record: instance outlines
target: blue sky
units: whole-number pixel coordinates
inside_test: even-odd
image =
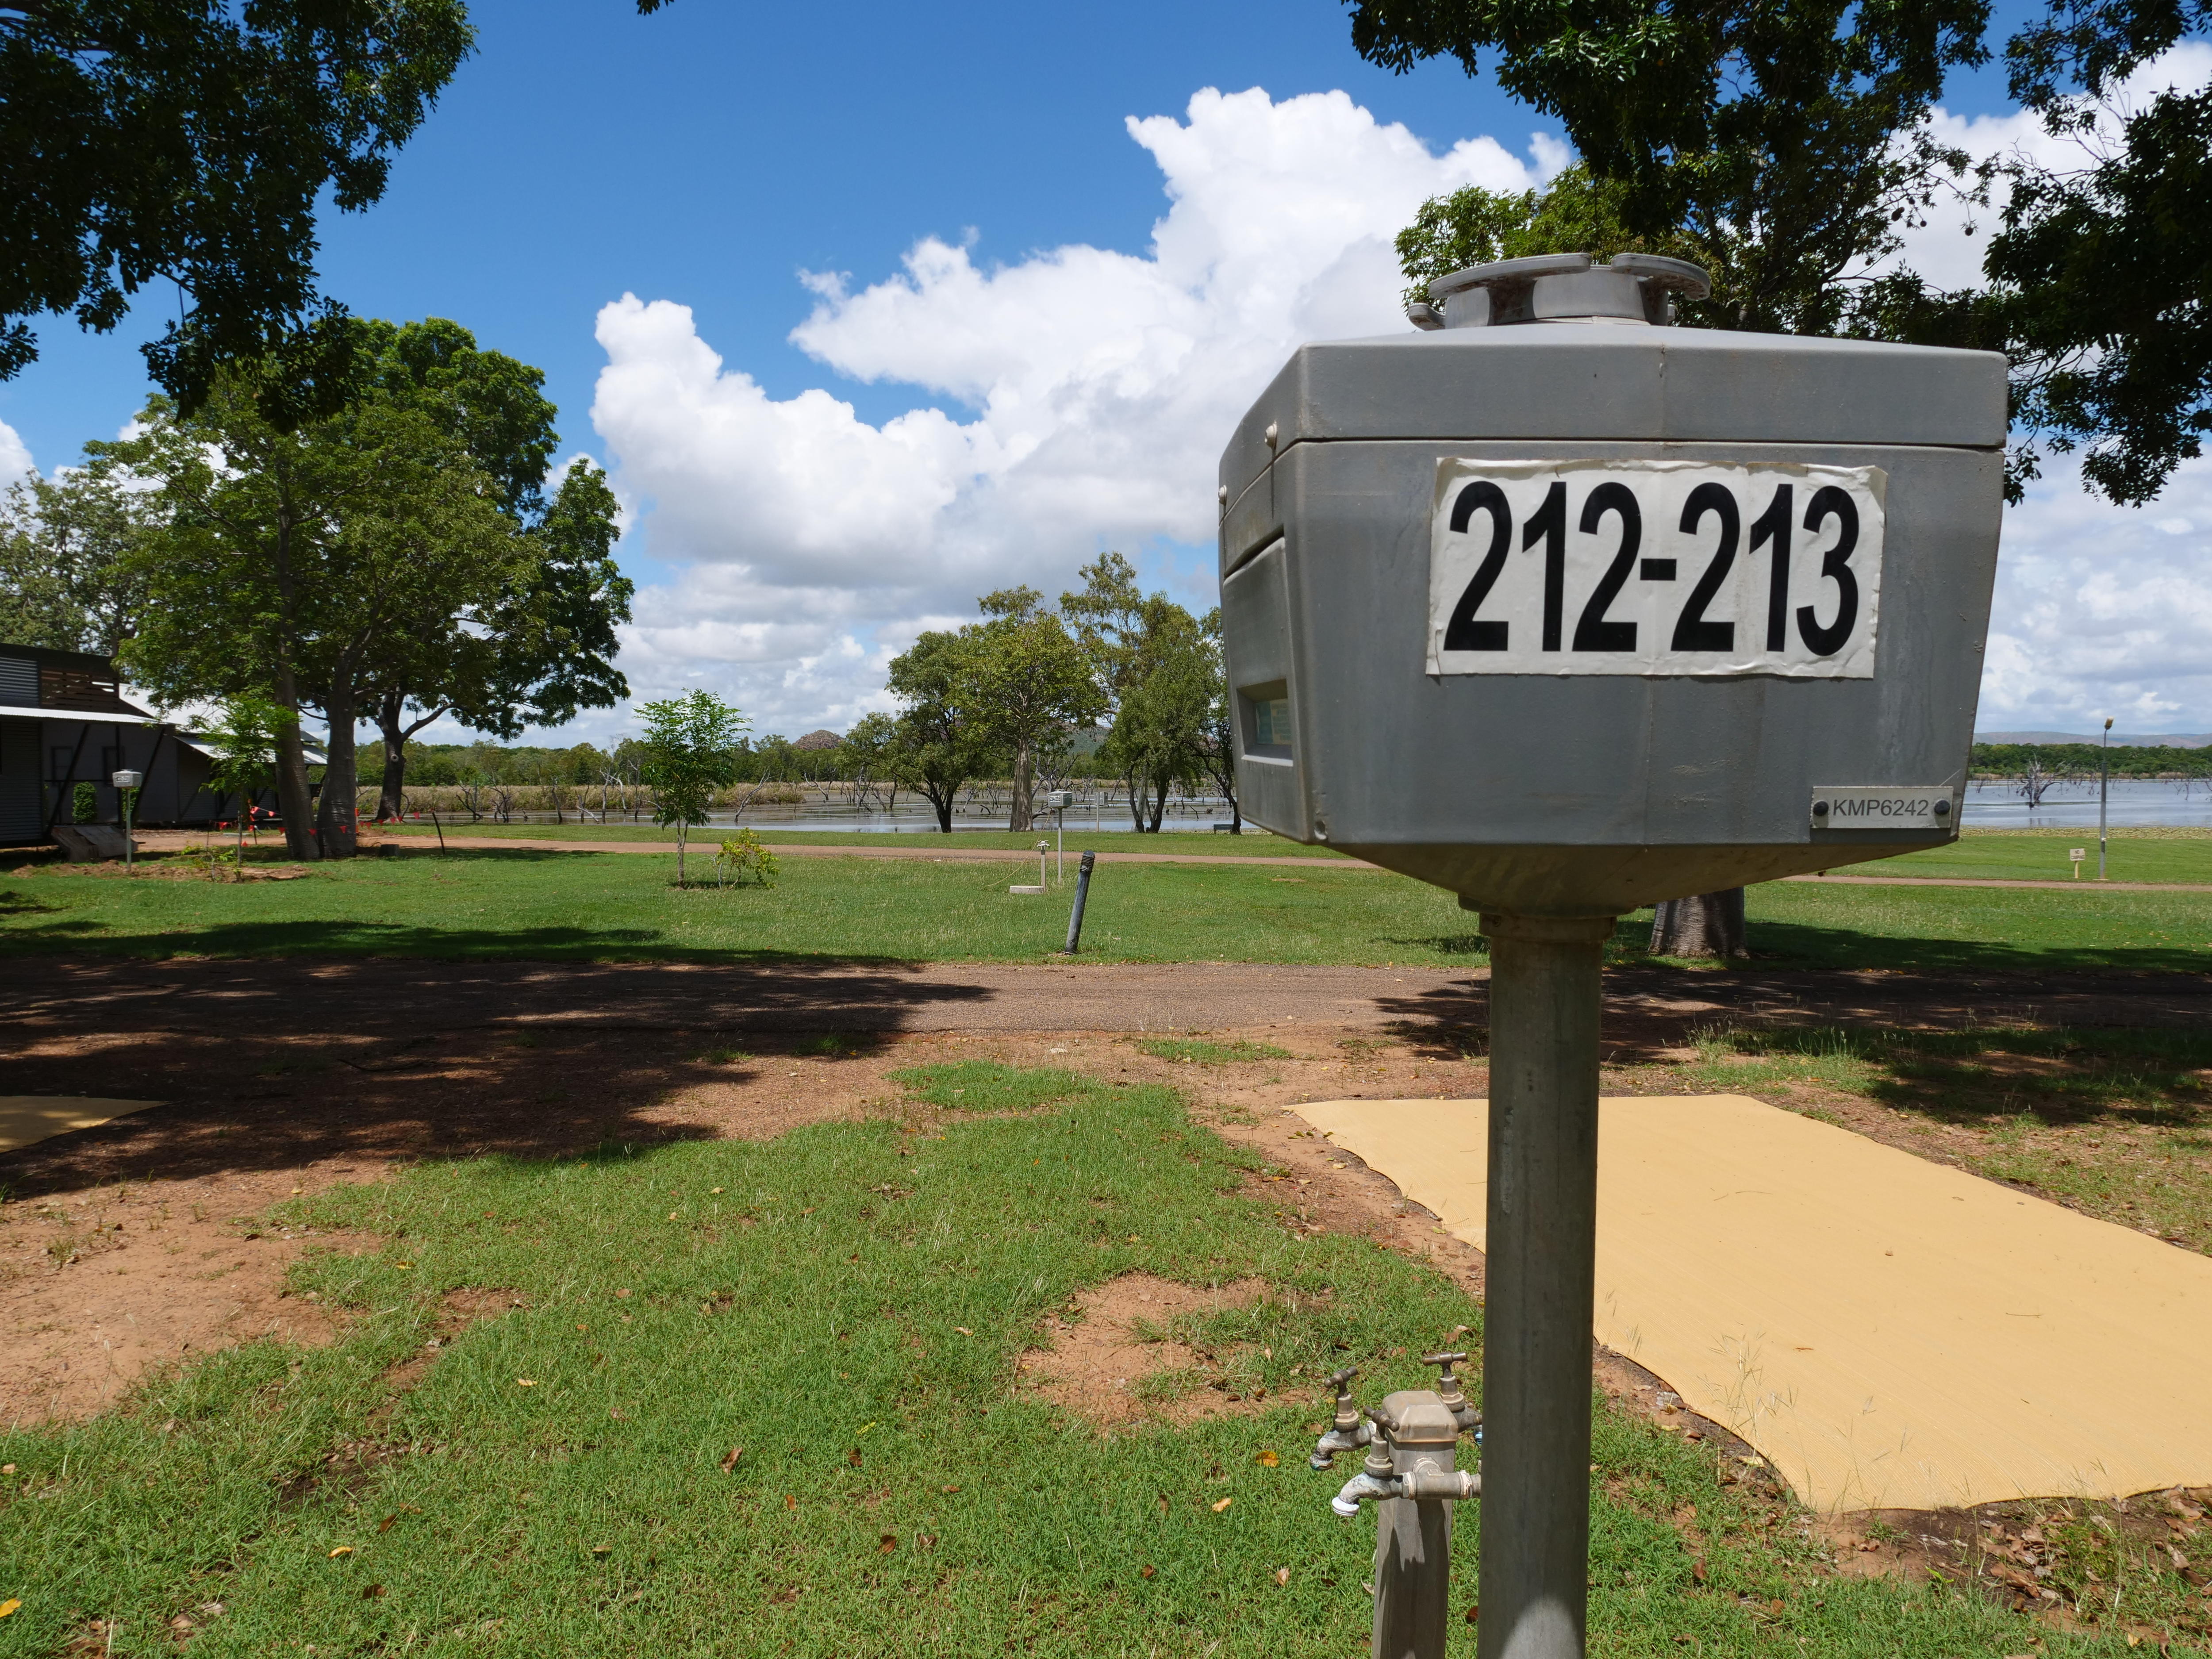
[[[1198,0],[1094,9],[853,4],[830,13],[687,0],[641,20],[626,0],[477,0],[480,47],[399,161],[380,206],[325,222],[325,288],[362,314],[452,317],[547,374],[565,445],[611,465],[631,514],[623,558],[644,588],[624,664],[642,694],[706,683],[738,697],[769,730],[841,724],[881,702],[881,661],[921,627],[957,619],[973,594],[1011,579],[1057,591],[1082,559],[1115,545],[1192,604],[1207,603],[1212,458],[1232,419],[1297,338],[1393,326],[1387,238],[1422,195],[1472,179],[1502,186],[1539,181],[1559,159],[1552,125],[1446,63],[1395,77],[1360,62],[1334,0],[1253,8]],[[2109,704],[2141,729],[2212,729],[2206,593],[2194,573],[2212,524],[2212,480],[2192,475],[2148,515],[2084,506],[2063,468],[2007,531],[2022,581],[2002,598],[1983,724],[2075,726]],[[61,319],[42,330],[42,361],[0,390],[0,417],[45,470],[127,421],[147,389],[137,347],[173,313],[174,294],[154,291],[114,336],[83,337]],[[1999,75],[1964,76],[1946,100],[1959,131],[1984,148],[2013,137]],[[620,712],[580,720],[578,737],[617,730]],[[1281,270],[1297,273],[1296,293],[1260,298]],[[1193,102],[1204,88],[1266,97]],[[2086,647],[2073,617],[2106,618]]]

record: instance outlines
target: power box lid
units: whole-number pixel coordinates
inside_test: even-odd
[[[2007,362],[1997,353],[1854,340],[1571,321],[1498,328],[1457,328],[1305,345],[1296,351],[1240,423],[1222,459],[1219,479],[1232,501],[1291,443],[1361,440],[1699,441],[2002,447],[2008,428]]]

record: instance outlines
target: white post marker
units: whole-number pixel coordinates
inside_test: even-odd
[[[124,823],[126,871],[133,866],[135,850],[131,829],[135,791],[142,782],[143,775],[137,770],[119,769],[112,773],[111,781],[121,798]]]
[[[2086,856],[2086,848],[2075,848],[2069,850],[2069,856],[2071,865],[2073,878],[2078,880],[2081,872],[2081,864]]]
[[[1039,860],[1039,881],[1034,885],[1023,884],[1011,884],[1007,891],[1012,896],[1042,896],[1048,890],[1045,882],[1045,866],[1046,857],[1051,844],[1041,840],[1036,843],[1036,850]]]

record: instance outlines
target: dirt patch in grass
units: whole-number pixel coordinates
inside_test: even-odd
[[[1053,1403],[1107,1428],[1148,1419],[1180,1423],[1261,1410],[1267,1396],[1263,1388],[1246,1395],[1233,1385],[1224,1361],[1231,1358],[1175,1341],[1168,1333],[1176,1317],[1251,1306],[1267,1296],[1267,1286],[1249,1279],[1218,1286],[1194,1286],[1141,1273],[1125,1275],[1079,1296],[1066,1310],[1047,1317],[1039,1331],[1039,1343],[1018,1362],[1023,1385]]]
[[[1893,1578],[1918,1586],[1949,1587],[2040,1618],[2061,1630],[2120,1632],[2136,1641],[2158,1644],[2176,1631],[2212,1638],[2212,1488],[2173,1488],[2108,1503],[2054,1499],[2008,1502],[1965,1509],[1862,1511],[1819,1518],[1817,1528],[1842,1577]]]
[[[505,1026],[396,1039],[331,1034],[25,1031],[19,1024],[4,1052],[9,1080],[26,1092],[161,1094],[169,1103],[20,1149],[0,1158],[0,1424],[79,1419],[109,1407],[149,1371],[263,1337],[313,1346],[333,1340],[339,1323],[315,1298],[287,1291],[289,1271],[308,1249],[373,1249],[380,1241],[286,1228],[268,1219],[273,1207],[336,1184],[370,1182],[422,1158],[501,1152],[525,1158],[691,1138],[769,1139],[803,1124],[862,1117],[899,1091],[884,1079],[899,1053],[871,1039],[732,1040],[714,1031],[658,1033]]]
[[[366,1240],[264,1226],[251,1219],[301,1188],[289,1173],[264,1172],[251,1176],[119,1182],[0,1205],[0,1423],[82,1419],[107,1407],[146,1374],[217,1349],[266,1338],[313,1347],[335,1340],[341,1319],[314,1298],[288,1294],[285,1279],[293,1263],[310,1247],[362,1248]]]
[[[386,1370],[384,1380],[394,1396],[383,1410],[387,1413],[401,1395],[416,1385],[455,1338],[474,1326],[526,1306],[526,1298],[515,1290],[463,1287],[445,1291],[431,1335],[420,1351]]]

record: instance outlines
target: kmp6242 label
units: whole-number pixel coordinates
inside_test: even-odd
[[[1882,470],[1787,464],[1736,465],[1668,461],[1492,461],[1448,458],[1439,463],[1434,508],[1427,672],[1433,674],[1779,675],[1809,678],[1871,678],[1874,669],[1884,541],[1886,475]]]

